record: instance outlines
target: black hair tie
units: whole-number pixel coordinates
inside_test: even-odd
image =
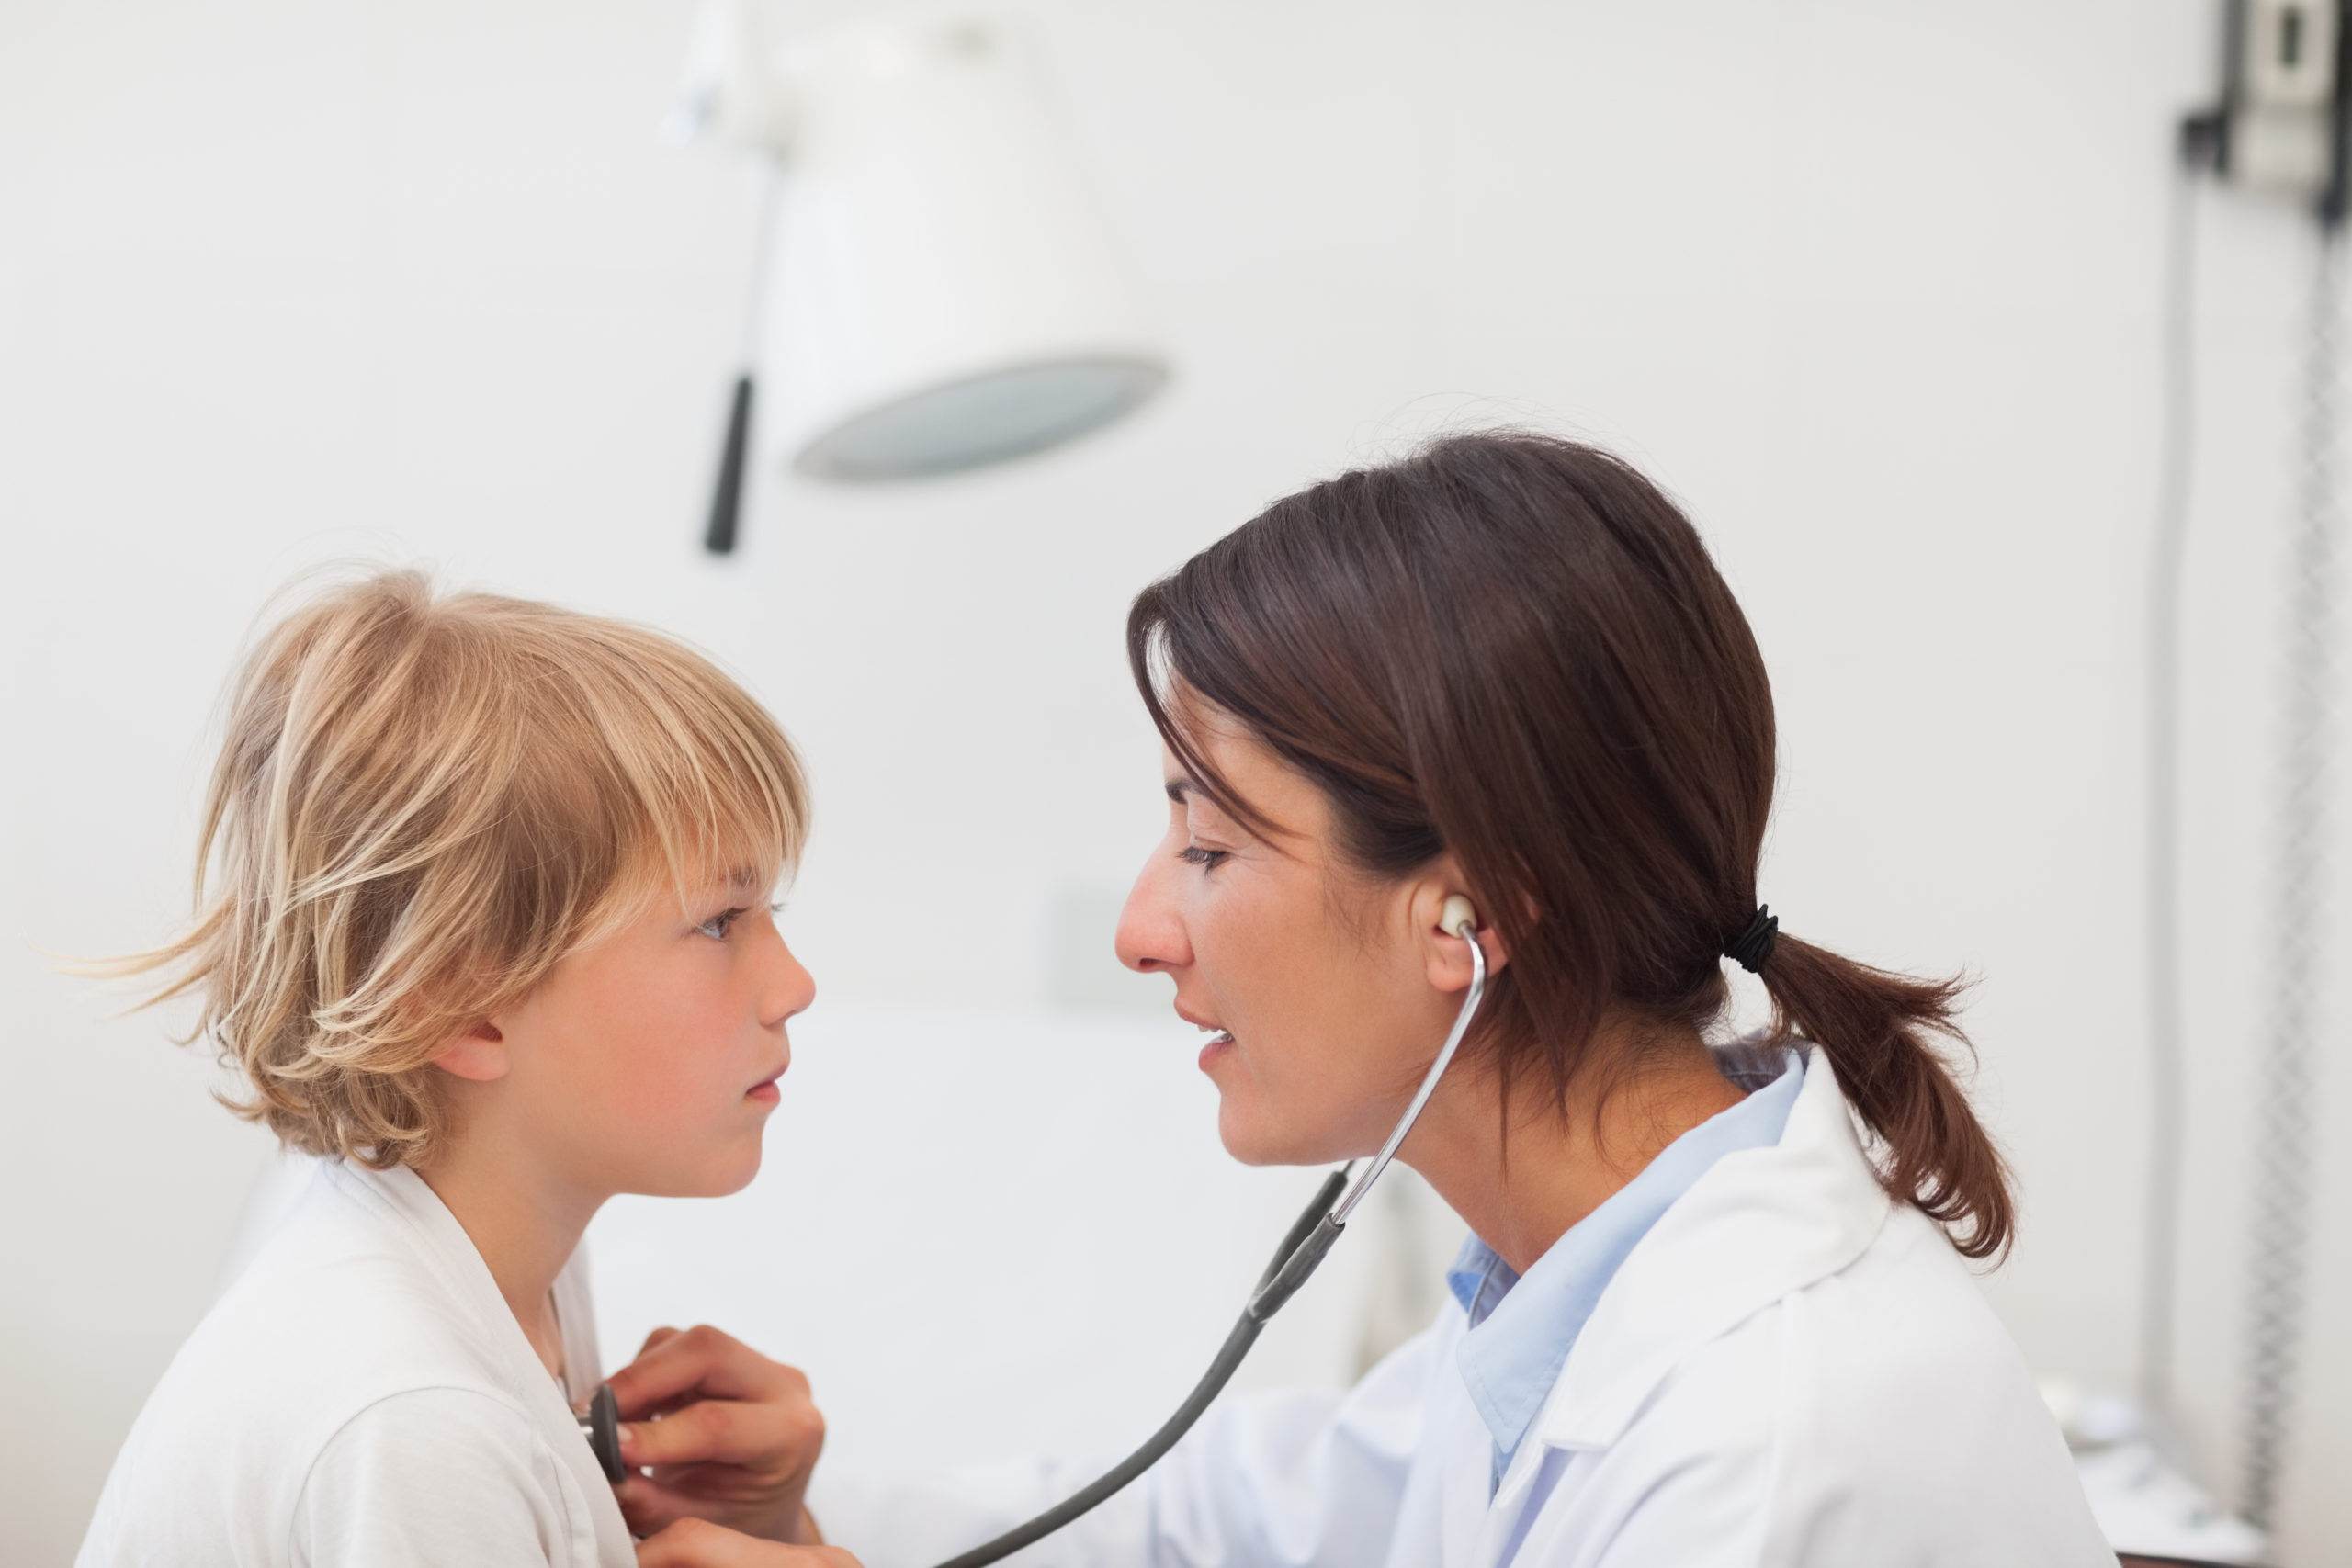
[[[1759,906],[1744,931],[1725,942],[1722,950],[1724,955],[1735,961],[1750,973],[1759,973],[1776,945],[1779,919],[1769,913],[1769,906]]]

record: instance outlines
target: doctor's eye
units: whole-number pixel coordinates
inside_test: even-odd
[[[1188,844],[1178,852],[1178,858],[1193,864],[1213,869],[1229,857],[1230,852],[1211,849],[1195,844]]]

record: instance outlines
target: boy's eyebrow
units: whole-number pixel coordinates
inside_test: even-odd
[[[760,886],[762,879],[757,870],[752,866],[739,865],[729,870],[726,880],[730,888],[755,892]]]

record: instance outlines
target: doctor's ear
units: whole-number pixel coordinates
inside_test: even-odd
[[[1412,902],[1416,926],[1424,933],[1429,981],[1439,989],[1456,992],[1469,987],[1474,969],[1463,933],[1466,925],[1485,953],[1490,974],[1500,970],[1509,960],[1498,932],[1485,921],[1471,898],[1452,877],[1434,878],[1417,892]]]
[[[445,1038],[430,1059],[433,1065],[456,1077],[469,1081],[486,1082],[503,1077],[509,1071],[510,1060],[503,1032],[486,1020]]]

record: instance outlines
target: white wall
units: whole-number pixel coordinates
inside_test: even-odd
[[[107,952],[153,941],[181,911],[209,710],[237,641],[269,590],[303,563],[356,553],[438,563],[449,576],[652,620],[700,639],[745,672],[807,748],[820,825],[789,922],[831,1006],[1003,1011],[1048,999],[1053,911],[1123,886],[1156,819],[1152,752],[1117,651],[1125,597],[1274,495],[1450,419],[1528,419],[1613,443],[1687,499],[1751,612],[1780,691],[1786,768],[1765,894],[1795,931],[1893,965],[1976,971],[1982,1096],[2024,1180],[2025,1237],[1989,1291],[2038,1366],[2121,1382],[2132,1370],[2142,1158],[2138,603],[2154,462],[2154,318],[2168,125],[2205,84],[2206,0],[1537,4],[1531,0],[1033,0],[1030,15],[1182,358],[1173,390],[1136,422],[1063,456],[959,482],[859,495],[768,484],[740,560],[716,567],[693,549],[750,256],[752,186],[740,168],[654,141],[687,27],[684,5],[99,0],[0,12],[0,1010],[7,1134],[0,1140],[0,1506],[28,1562],[64,1561],[122,1427],[207,1297],[263,1147],[204,1099],[204,1070],[45,968],[34,950]],[[2193,1126],[2181,1375],[2194,1450],[2227,1476],[2256,993],[2267,708],[2305,234],[2293,220],[2231,200],[2208,211],[2200,335],[2206,365],[2191,615]],[[2352,1355],[2315,1335],[2284,1537],[2292,1563],[2335,1560],[2352,1541]],[[2352,1148],[2330,1139],[2312,1323],[2352,1309]],[[2352,1104],[2338,1007],[2322,1104]],[[912,1260],[943,1241],[917,1213],[891,1239]]]

